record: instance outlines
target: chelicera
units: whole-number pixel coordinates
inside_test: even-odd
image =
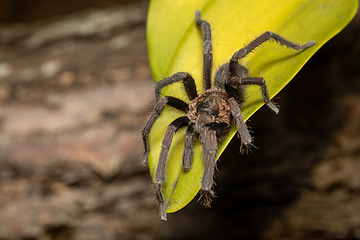
[[[166,162],[174,134],[179,128],[186,127],[183,156],[183,171],[190,171],[192,163],[194,138],[199,138],[202,144],[203,150],[204,171],[200,190],[212,195],[213,179],[219,141],[228,134],[232,123],[236,124],[242,146],[246,147],[251,144],[252,138],[241,114],[246,86],[251,85],[257,85],[261,87],[263,100],[270,109],[277,114],[280,110],[270,99],[264,78],[249,76],[247,68],[238,63],[243,58],[264,42],[272,40],[291,49],[300,51],[313,46],[315,42],[311,41],[303,45],[295,44],[272,32],[268,31],[256,38],[246,46],[233,54],[229,62],[221,66],[217,71],[212,84],[212,66],[213,62],[210,24],[200,18],[200,12],[196,10],[195,22],[202,31],[204,40],[203,61],[203,92],[198,94],[194,80],[188,72],[179,72],[156,83],[155,88],[155,97],[156,103],[152,114],[146,123],[142,133],[145,149],[143,162],[146,163],[150,147],[148,137],[154,123],[163,111],[166,105],[173,107],[186,114],[174,120],[168,126],[163,139],[159,160],[154,179],[155,191],[158,199],[161,219],[166,221],[166,204],[162,191],[162,185],[166,178]],[[177,98],[170,96],[161,97],[161,90],[166,86],[179,81],[183,82],[186,93],[190,101],[187,103]]]

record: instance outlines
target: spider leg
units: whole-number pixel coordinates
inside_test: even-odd
[[[166,105],[169,105],[186,113],[188,112],[188,104],[179,99],[173,97],[167,96],[165,96],[159,100],[155,106],[154,110],[152,114],[147,121],[142,131],[142,136],[144,144],[145,152],[142,161],[143,165],[145,165],[147,161],[150,148],[148,136],[150,132],[153,125],[159,116],[163,111]]]
[[[265,103],[267,106],[268,107],[277,114],[278,114],[279,110],[279,108],[271,101],[270,100],[268,93],[267,87],[264,78],[260,77],[246,77],[248,78],[244,78],[240,81],[244,84],[249,85],[260,85],[262,92],[263,99]]]
[[[230,64],[226,63],[219,67],[220,68],[216,71],[214,79],[214,88],[217,90],[225,90],[225,86],[228,79],[230,79],[229,69],[229,65]],[[239,65],[240,67],[240,64]]]
[[[157,103],[160,100],[161,96],[161,92],[162,88],[170,84],[183,80],[183,85],[184,83],[185,90],[190,100],[192,100],[198,96],[194,79],[192,77],[189,73],[185,72],[179,72],[172,75],[172,76],[159,81],[155,84],[155,99]]]
[[[185,134],[185,144],[183,158],[183,167],[184,171],[189,171],[191,167],[192,163],[193,151],[193,143],[194,129],[193,125],[195,124],[191,123],[188,128]],[[225,123],[211,123],[207,125],[208,130],[214,132],[217,139],[218,138],[225,132],[230,129],[230,125],[229,125]],[[203,137],[205,144],[208,138],[204,131],[203,136]],[[214,160],[215,163],[216,158],[216,154]],[[205,146],[204,143],[203,146]]]
[[[255,49],[263,43],[272,39],[274,40],[281,45],[283,45],[289,48],[294,49],[299,51],[310,47],[314,45],[316,41],[311,41],[303,45],[299,45],[295,43],[291,42],[280,36],[270,31],[267,31],[255,39],[246,46],[238,51],[234,53],[234,54],[230,60],[230,72],[231,76],[235,75],[235,71],[236,66],[234,66],[238,61],[240,59],[244,57]]]
[[[238,104],[234,98],[229,98],[227,101],[229,105],[230,111],[235,120],[236,125],[238,129],[238,133],[240,136],[241,141],[244,146],[248,146],[252,141],[252,139],[247,127],[246,123],[245,123],[243,118],[241,114],[241,110]]]
[[[211,88],[211,80],[212,70],[213,58],[212,51],[211,34],[211,30],[210,25],[208,22],[201,19],[200,11],[197,10],[195,16],[195,21],[198,26],[202,30],[204,39],[204,43],[203,62],[203,78],[204,90],[207,90]]]
[[[183,167],[184,171],[188,172],[191,168],[193,155],[193,139],[195,131],[194,127],[194,123],[191,123],[188,127],[185,134],[184,143],[183,162]]]
[[[166,210],[164,198],[161,189],[162,191],[162,184],[165,180],[166,178],[166,162],[168,154],[172,141],[174,135],[177,130],[182,127],[188,125],[190,120],[189,120],[187,116],[183,116],[174,120],[168,127],[165,133],[162,143],[162,148],[160,154],[159,160],[156,171],[155,176],[154,183],[155,181],[155,191],[157,196],[158,196],[160,212],[160,216],[162,220],[166,220]]]
[[[233,86],[236,88],[242,87],[240,86],[243,85],[259,85],[261,88],[262,92],[262,96],[264,101],[268,108],[269,108],[277,114],[278,114],[279,110],[279,109],[270,99],[267,88],[264,78],[260,77],[247,77],[240,79],[237,77],[229,81],[228,80],[229,85]]]
[[[155,184],[155,194],[157,197],[159,205],[159,209],[160,217],[162,221],[166,221],[167,220],[166,215],[166,208],[165,201],[164,197],[162,193],[162,184]]]
[[[214,122],[207,124],[205,129],[201,131],[200,136],[201,141],[203,146],[204,172],[202,179],[202,184],[201,189],[203,193],[204,199],[204,206],[209,207],[211,206],[211,202],[214,195],[212,188],[214,184],[213,180],[216,162],[217,153],[218,147],[217,143],[219,138],[223,135],[223,133],[230,129],[230,125],[226,123],[217,123]]]
[[[209,129],[205,128],[200,134],[200,139],[202,143],[203,147],[204,170],[204,173],[202,179],[202,184],[201,189],[207,192],[212,192],[213,180],[214,173],[216,160],[216,156],[218,147],[217,142],[216,131],[214,130]]]

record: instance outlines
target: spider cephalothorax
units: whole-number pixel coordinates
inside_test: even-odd
[[[162,112],[165,106],[168,105],[184,112],[184,116],[178,118],[171,122],[166,131],[163,140],[159,160],[154,179],[155,191],[159,201],[160,215],[162,220],[166,220],[166,205],[162,191],[162,185],[166,178],[165,174],[167,157],[175,132],[182,127],[187,127],[185,135],[185,141],[183,156],[183,168],[185,172],[191,169],[193,153],[193,144],[194,138],[199,138],[203,147],[204,173],[202,179],[202,184],[201,189],[205,192],[212,194],[213,178],[218,146],[218,142],[229,133],[231,123],[235,122],[243,146],[249,146],[252,141],[250,134],[241,114],[241,110],[244,99],[244,92],[247,85],[259,85],[262,91],[262,95],[265,103],[273,112],[278,113],[278,107],[270,101],[265,80],[261,77],[252,77],[248,76],[248,70],[243,66],[239,64],[239,60],[243,58],[261,44],[271,39],[282,45],[299,51],[308,48],[316,43],[311,41],[303,45],[299,45],[291,42],[272,32],[267,31],[258,37],[245,47],[234,53],[229,62],[221,66],[216,73],[214,79],[212,87],[211,75],[213,62],[210,24],[206,21],[200,19],[200,12],[196,11],[195,21],[197,26],[201,28],[204,38],[204,49],[203,58],[204,62],[203,71],[204,92],[198,95],[194,79],[189,73],[183,72],[179,72],[169,77],[157,82],[155,88],[155,96],[156,104],[153,113],[148,120],[143,130],[142,134],[145,148],[145,152],[143,161],[146,162],[150,148],[149,143],[148,136],[153,125],[156,120]],[[190,101],[187,103],[179,99],[169,96],[165,96],[161,98],[161,88],[179,81],[183,82],[188,97]]]

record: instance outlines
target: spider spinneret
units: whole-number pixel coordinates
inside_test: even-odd
[[[212,66],[213,62],[210,24],[200,18],[200,12],[196,10],[195,22],[202,31],[204,40],[203,61],[203,81],[204,89],[202,94],[198,95],[194,79],[188,72],[179,72],[156,83],[155,88],[155,103],[154,111],[146,123],[142,133],[145,151],[143,161],[145,165],[150,148],[148,136],[154,123],[163,111],[166,104],[186,113],[185,115],[176,119],[169,124],[164,136],[158,164],[154,178],[155,191],[159,204],[161,220],[166,220],[166,203],[162,191],[162,185],[166,178],[166,163],[168,154],[175,132],[182,127],[187,127],[184,140],[183,165],[184,172],[191,169],[193,154],[193,144],[194,138],[199,138],[203,147],[204,173],[202,179],[201,190],[212,195],[213,179],[219,141],[228,134],[232,121],[236,124],[242,146],[246,147],[251,144],[252,139],[241,113],[242,105],[244,101],[244,92],[247,85],[260,85],[264,102],[275,113],[279,112],[278,107],[270,100],[264,77],[249,77],[247,68],[239,64],[239,60],[245,57],[256,48],[266,41],[273,40],[283,46],[300,51],[313,46],[315,42],[311,41],[303,45],[295,44],[272,32],[268,31],[256,38],[246,46],[233,54],[229,62],[221,66],[215,74],[213,86],[212,85]],[[190,104],[169,95],[161,98],[161,88],[179,81],[183,82]]]

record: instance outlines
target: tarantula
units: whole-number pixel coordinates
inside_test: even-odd
[[[259,85],[261,88],[263,100],[268,107],[277,114],[279,111],[278,107],[270,101],[265,80],[261,77],[254,77],[248,76],[248,69],[239,64],[239,60],[243,58],[264,42],[271,40],[275,40],[279,44],[299,51],[310,47],[316,43],[311,41],[303,45],[295,44],[272,32],[268,31],[256,38],[246,46],[233,54],[229,62],[221,66],[215,74],[213,87],[211,82],[212,76],[212,66],[213,62],[210,24],[200,18],[200,12],[196,11],[195,18],[195,22],[202,31],[204,40],[203,57],[203,77],[204,91],[199,95],[196,88],[195,81],[189,73],[185,72],[179,72],[169,77],[157,82],[155,86],[155,96],[156,104],[152,114],[146,123],[142,133],[145,149],[145,153],[142,161],[146,163],[150,148],[149,143],[148,136],[154,123],[163,111],[165,104],[184,112],[184,116],[178,118],[171,122],[166,131],[162,142],[162,146],[154,181],[156,194],[158,199],[161,219],[166,221],[166,206],[162,192],[162,184],[166,179],[166,163],[168,154],[174,134],[179,128],[187,126],[184,142],[185,142],[183,157],[183,167],[184,171],[189,171],[192,164],[194,138],[199,138],[203,147],[204,170],[201,189],[206,192],[212,195],[213,179],[218,147],[218,142],[228,134],[232,121],[236,124],[241,142],[242,146],[248,146],[252,143],[252,138],[244,121],[241,112],[242,105],[244,101],[244,92],[247,85]],[[187,103],[177,98],[169,96],[165,96],[161,98],[161,91],[163,87],[181,81],[183,82],[185,90],[190,102]]]

